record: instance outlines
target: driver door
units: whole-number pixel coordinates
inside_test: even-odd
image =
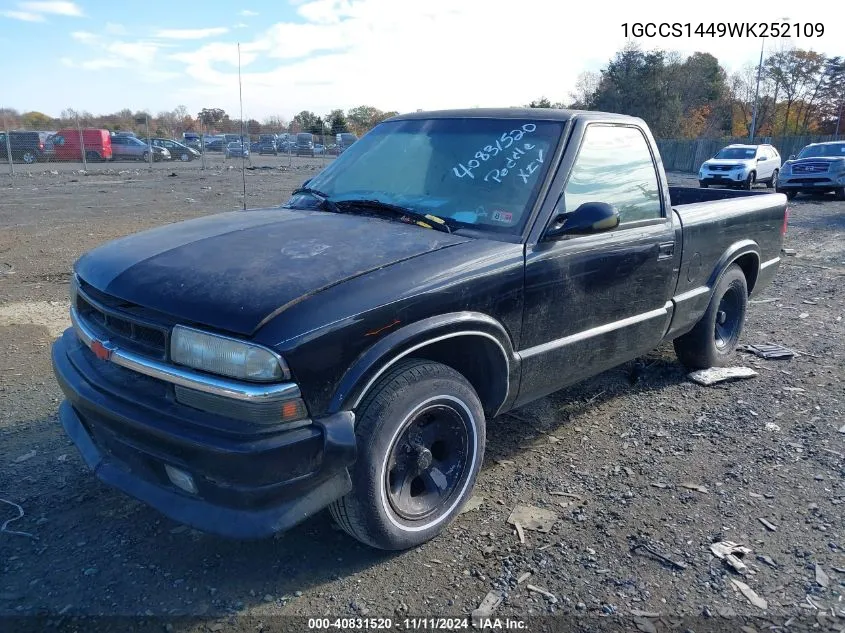
[[[618,228],[592,234],[564,236],[526,246],[525,300],[520,354],[522,361],[522,379],[517,405],[536,399],[649,351],[660,343],[671,319],[671,296],[676,278],[675,233],[664,181],[660,178],[656,162],[643,131],[632,125],[588,124],[581,145],[550,221],[551,225],[586,201],[612,204],[621,214]]]

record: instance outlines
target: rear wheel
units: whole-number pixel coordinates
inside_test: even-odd
[[[95,151],[86,151],[86,160],[89,161],[96,162],[101,160],[100,154]]]
[[[180,160],[183,162],[187,162],[191,160],[191,156],[188,152],[183,152],[180,156]]]
[[[149,162],[149,156],[150,156],[149,152],[145,151],[142,156],[142,161],[145,162]]]
[[[23,162],[27,164],[32,164],[37,162],[37,154],[32,150],[25,150],[21,157]]]
[[[771,177],[766,184],[767,188],[776,188],[778,180],[779,172],[776,168]]]
[[[674,347],[679,360],[690,369],[701,369],[725,365],[736,347],[743,328],[748,298],[747,282],[741,269],[736,265],[731,265],[718,281],[707,309],[700,320],[691,331],[673,341]]]
[[[363,543],[380,549],[399,550],[416,546],[436,536],[455,518],[472,491],[483,457],[485,441],[485,421],[482,405],[474,389],[464,377],[446,365],[424,360],[407,360],[397,365],[374,386],[357,411],[356,430],[358,456],[351,472],[353,488],[349,494],[330,505],[330,512],[337,523],[349,534]]]
[[[840,187],[835,190],[835,199],[841,201],[845,200],[845,187]]]

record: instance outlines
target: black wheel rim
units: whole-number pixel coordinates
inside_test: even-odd
[[[391,508],[400,518],[410,521],[417,521],[440,514],[452,506],[456,494],[463,489],[462,484],[468,475],[470,459],[470,421],[454,405],[441,402],[432,404],[417,412],[409,421],[394,444],[388,457],[384,483]]]
[[[740,290],[731,286],[721,299],[716,313],[715,332],[715,340],[716,346],[720,351],[730,347],[736,336],[741,320],[741,312],[742,300]]]

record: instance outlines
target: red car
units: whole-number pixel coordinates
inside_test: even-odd
[[[86,129],[80,130],[72,128],[67,128],[58,131],[51,139],[54,147],[56,160],[69,160],[82,161],[83,152],[87,161],[111,160],[112,156],[111,138],[107,129]]]

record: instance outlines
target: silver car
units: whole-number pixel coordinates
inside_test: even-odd
[[[153,160],[158,161],[171,159],[170,152],[164,148],[150,145],[133,136],[114,135],[111,138],[113,160],[141,160],[145,162],[149,162],[150,152],[152,148],[153,156]]]

